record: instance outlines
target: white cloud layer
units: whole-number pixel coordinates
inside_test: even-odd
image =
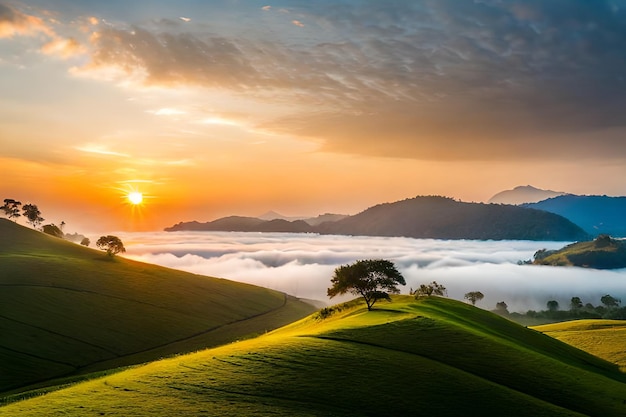
[[[546,302],[555,298],[563,308],[568,308],[571,297],[578,296],[585,302],[600,306],[600,296],[607,294],[626,300],[626,270],[602,271],[579,268],[520,266],[517,261],[530,259],[535,251],[542,248],[555,249],[562,247],[564,242],[434,240],[428,239],[333,236],[322,236],[310,234],[248,233],[159,232],[155,233],[117,233],[125,243],[129,258],[204,275],[226,278],[279,290],[303,298],[320,300],[333,304],[353,297],[327,299],[326,293],[333,271],[337,266],[361,259],[384,258],[393,261],[406,278],[407,284],[402,293],[434,280],[446,287],[451,298],[462,300],[465,293],[479,290],[486,296],[477,306],[492,310],[498,301],[506,301],[510,311],[546,310]]]

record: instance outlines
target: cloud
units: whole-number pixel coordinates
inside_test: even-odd
[[[41,18],[23,13],[7,5],[0,4],[0,38],[10,38],[16,36],[35,36],[39,34],[43,34],[49,36],[54,36],[54,32]]]
[[[84,47],[76,40],[72,38],[65,39],[57,37],[42,46],[41,52],[47,55],[53,55],[58,56],[65,59],[78,55],[84,54],[86,51]]]
[[[65,38],[56,34],[52,26],[41,18],[33,15],[26,14],[18,10],[2,4],[0,4],[0,38],[11,38],[17,36],[21,36],[32,37],[42,35],[48,39],[40,48],[40,52],[46,55],[56,56],[65,59],[82,54],[86,52],[85,48],[74,38]],[[51,23],[60,23],[52,19]]]
[[[626,64],[620,51],[626,42],[626,12],[605,2],[572,1],[568,2],[467,2],[445,1],[398,2],[382,7],[375,3],[358,7],[346,3],[323,8],[307,3],[291,10],[300,17],[291,24],[303,26],[301,18],[311,22],[310,27],[321,29],[319,37],[298,41],[281,39],[262,31],[244,37],[193,32],[157,33],[138,26],[127,28],[109,26],[92,38],[94,51],[88,64],[72,72],[107,79],[128,79],[144,85],[172,86],[187,85],[225,89],[278,101],[306,103],[310,109],[283,118],[264,121],[262,128],[293,134],[320,143],[325,151],[420,159],[485,160],[519,158],[523,154],[533,158],[568,157],[597,157],[626,158],[622,140],[626,125],[620,109],[626,108]]]
[[[296,26],[300,27],[304,27],[305,26],[301,21],[297,20],[292,20],[292,22],[291,23]]]
[[[498,301],[506,301],[510,311],[542,310],[549,299],[556,299],[564,307],[574,295],[597,306],[601,296],[607,293],[626,300],[623,281],[626,277],[626,270],[600,271],[578,268],[524,266],[516,265],[519,260],[530,259],[535,251],[542,248],[561,248],[562,242],[502,241],[451,241],[423,239],[304,235],[294,234],[210,233],[162,232],[164,233],[119,234],[126,245],[127,257],[204,275],[216,276],[276,289],[304,298],[318,299],[333,303],[339,301],[327,299],[326,293],[332,273],[337,266],[353,262],[358,259],[383,258],[392,260],[407,279],[407,286],[401,290],[406,294],[411,289],[435,280],[447,287],[450,297],[461,300],[466,292],[481,291],[486,297],[479,305],[492,310]]]

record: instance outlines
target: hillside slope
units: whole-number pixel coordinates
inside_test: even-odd
[[[117,257],[110,259],[104,252],[91,249],[26,228],[0,218],[0,335],[0,392],[53,378],[148,361],[180,352],[187,352],[228,342],[249,334],[261,333],[293,321],[310,313],[314,308],[276,291],[221,279],[205,277]]]
[[[624,349],[624,340],[626,340],[626,320],[575,320],[532,327],[535,329],[550,336],[618,365],[623,372],[626,372],[626,352]]]
[[[561,249],[549,251],[541,250],[535,253],[535,258],[532,264],[541,265],[564,266],[574,266],[601,269],[613,269],[626,268],[626,240],[618,240],[610,238],[608,235],[602,235],[591,241],[577,242],[566,246]]]
[[[557,214],[563,216],[581,227],[588,233],[593,236],[601,234],[606,234],[616,237],[626,237],[626,197],[592,196],[565,195],[530,204],[526,204],[525,207],[533,208]]]
[[[535,331],[524,328],[496,315],[457,301],[433,297],[417,301],[409,296],[396,296],[394,302],[368,312],[361,303],[334,309],[330,317],[322,319],[315,315],[261,337],[188,355],[157,362],[0,408],[0,414],[15,417],[49,415],[79,416],[83,415],[138,416],[203,415],[222,416],[246,415],[265,416],[419,416],[582,416],[586,415],[623,416],[626,412],[626,377],[611,364]]]

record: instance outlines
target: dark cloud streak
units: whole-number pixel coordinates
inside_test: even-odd
[[[626,158],[626,146],[617,138],[626,133],[626,119],[621,115],[626,106],[626,53],[626,11],[606,1],[486,1],[426,0],[419,2],[364,2],[337,4],[299,3],[290,8],[277,35],[260,29],[236,37],[200,31],[186,32],[148,30],[142,27],[105,29],[97,40],[91,66],[116,65],[128,71],[145,72],[145,84],[162,85],[193,84],[210,88],[224,88],[255,96],[268,96],[327,109],[289,115],[282,119],[265,122],[261,127],[312,138],[331,151],[428,159],[512,159],[536,149],[535,157],[571,157]],[[306,23],[305,27],[291,28],[293,16]],[[287,14],[273,9],[261,14]]]

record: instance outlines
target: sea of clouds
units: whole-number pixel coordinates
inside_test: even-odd
[[[326,295],[334,269],[341,265],[351,263],[359,259],[388,259],[394,262],[407,281],[406,287],[401,287],[402,293],[408,294],[411,288],[434,281],[446,286],[450,298],[463,300],[464,294],[470,291],[481,291],[486,297],[476,305],[486,309],[493,309],[498,301],[505,301],[510,311],[545,310],[547,300],[557,300],[562,309],[567,309],[572,296],[580,297],[584,303],[600,304],[600,296],[608,294],[626,301],[626,269],[606,271],[569,267],[518,265],[518,261],[529,260],[538,249],[559,249],[568,242],[445,240],[304,234],[213,232],[156,232],[152,233],[118,233],[127,250],[125,257],[204,275],[219,277],[275,289],[302,298],[318,300],[331,304],[353,298],[346,296],[329,299]]]

